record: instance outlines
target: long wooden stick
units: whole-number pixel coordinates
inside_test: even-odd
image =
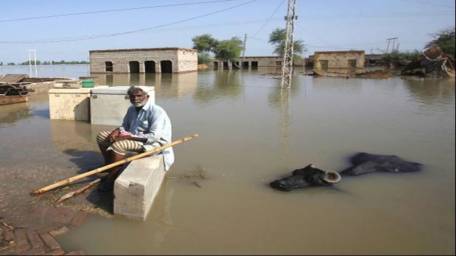
[[[109,169],[141,158],[152,155],[158,152],[161,152],[162,150],[175,145],[186,142],[194,138],[199,136],[198,134],[194,134],[194,135],[182,138],[175,141],[153,149],[152,151],[149,151],[135,155],[110,164],[106,165],[84,173],[71,177],[64,179],[52,184],[36,190],[30,193],[33,195],[37,195],[42,194],[50,190],[63,186],[70,184],[76,181],[95,174],[105,171]]]
[[[80,188],[70,192],[62,196],[57,200],[56,201],[57,204],[62,202],[68,199],[83,193],[84,192],[97,184],[102,180],[99,178],[92,181],[88,184]]]

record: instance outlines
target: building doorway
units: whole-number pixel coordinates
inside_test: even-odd
[[[145,73],[156,73],[155,65],[155,61],[145,61]]]
[[[140,72],[140,68],[139,68],[140,66],[138,61],[130,61],[129,64],[129,72],[132,73],[138,73]]]
[[[353,70],[356,69],[357,65],[357,60],[355,59],[350,59],[349,58],[348,63],[349,68]]]
[[[165,60],[160,62],[161,69],[161,73],[171,73],[173,72],[172,67],[172,62],[168,60]]]
[[[113,72],[113,63],[110,61],[106,61],[105,64],[105,71],[108,72]]]
[[[327,60],[319,60],[320,65],[321,69],[321,70],[326,71],[328,71],[329,67],[329,61]]]

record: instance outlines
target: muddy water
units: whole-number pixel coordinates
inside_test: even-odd
[[[69,250],[82,248],[90,254],[219,253],[299,254],[334,253],[454,253],[455,211],[454,197],[455,147],[455,93],[454,80],[403,80],[399,78],[383,80],[315,78],[297,75],[290,91],[278,90],[279,81],[259,72],[208,72],[177,75],[137,76],[118,75],[97,77],[97,82],[117,85],[144,84],[156,86],[156,102],[167,110],[172,120],[175,139],[196,132],[201,135],[197,140],[176,147],[176,163],[168,174],[146,222],[137,222],[118,217],[111,219],[93,217],[84,225],[58,240]],[[43,145],[26,156],[37,163],[65,167],[67,174],[101,162],[94,145],[95,133],[102,127],[92,127],[85,123],[50,121],[46,115],[46,99],[31,105],[32,110],[4,116],[3,108],[0,121],[1,161],[17,170],[27,167],[21,156],[11,153],[14,148],[29,143],[21,140],[32,129],[43,136],[32,140]],[[347,166],[346,158],[358,151],[396,155],[425,164],[424,172],[404,174],[375,174],[345,179],[333,188],[316,188],[285,193],[272,190],[268,183],[312,162],[324,169],[341,170]],[[46,153],[52,154],[55,158],[45,157]]]

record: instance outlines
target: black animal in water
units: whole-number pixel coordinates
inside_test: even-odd
[[[421,170],[423,166],[422,164],[414,162],[406,161],[397,156],[393,155],[379,155],[366,153],[362,152],[363,153],[358,153],[351,157],[350,160],[352,166],[340,172],[340,174],[350,176],[355,176],[375,172],[388,172],[393,173],[412,172],[416,172]]]
[[[402,173],[405,172],[417,172],[423,169],[423,165],[419,163],[404,160],[397,156],[393,155],[380,155],[361,152],[356,154],[350,158],[352,166],[340,172],[326,171],[317,168],[311,164],[301,169],[297,169],[293,171],[291,176],[276,180],[270,183],[270,187],[283,191],[290,191],[295,189],[313,186],[329,186],[338,182],[341,180],[341,176],[356,176],[369,173],[376,172]]]
[[[291,176],[276,180],[270,183],[270,187],[283,191],[290,191],[295,189],[308,187],[311,186],[329,186],[336,183],[340,181],[341,177],[337,172],[331,171],[325,171],[315,167],[315,166],[311,164],[303,168],[294,170]]]

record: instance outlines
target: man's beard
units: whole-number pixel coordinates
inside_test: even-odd
[[[138,108],[142,107],[146,104],[147,100],[145,100],[141,102],[134,102],[133,105],[137,108]]]

